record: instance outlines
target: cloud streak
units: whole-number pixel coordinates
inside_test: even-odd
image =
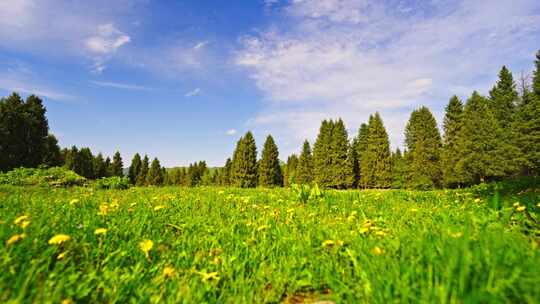
[[[128,90],[143,91],[147,91],[152,90],[152,88],[144,86],[129,84],[120,83],[112,82],[95,81],[91,81],[92,84],[103,87],[107,87],[117,89]]]

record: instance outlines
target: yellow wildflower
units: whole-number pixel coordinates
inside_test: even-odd
[[[26,215],[22,215],[24,216],[21,216],[15,219],[14,222],[15,225],[20,225],[22,222],[27,220],[28,218],[28,216]]]
[[[59,234],[54,236],[48,241],[48,244],[53,245],[60,245],[70,240],[71,238],[70,236],[63,234]]]
[[[61,260],[64,259],[67,253],[67,251],[65,251],[61,253],[57,256],[57,260]]]
[[[383,254],[384,252],[385,251],[381,248],[377,246],[376,246],[372,249],[372,253],[378,256]]]
[[[340,247],[341,246],[345,243],[344,242],[340,240],[326,240],[322,242],[322,247],[327,248],[331,247],[336,246]]]
[[[139,246],[142,251],[143,251],[147,258],[149,257],[149,252],[152,250],[153,246],[153,241],[147,239],[139,243]]]
[[[473,201],[476,203],[480,203],[481,201],[481,199],[479,198],[477,198]]]
[[[519,202],[515,202],[513,205],[513,207],[517,207],[516,208],[520,206],[520,203]]]
[[[164,205],[160,205],[153,208],[154,211],[158,211],[165,208],[165,206]]]
[[[60,303],[63,304],[74,304],[73,300],[69,299],[65,299]]]
[[[79,199],[72,199],[69,203],[69,205],[73,205],[79,202]]]
[[[97,228],[96,230],[95,228],[94,234],[96,235],[105,234],[107,233],[107,229],[105,228]]]
[[[174,268],[170,266],[166,266],[163,270],[163,276],[166,278],[173,278],[175,276],[176,272]]]
[[[463,236],[463,233],[461,232],[458,232],[454,233],[450,233],[450,236],[453,238],[459,238]]]
[[[29,226],[30,222],[31,221],[25,220],[23,221],[18,225],[23,229],[25,229]]]
[[[521,212],[525,211],[526,210],[526,206],[520,206],[516,208],[516,211]]]
[[[215,281],[219,281],[219,279],[218,272],[205,273],[201,272],[199,273],[202,277],[203,282]]]
[[[23,239],[27,235],[23,234],[16,234],[9,238],[6,242],[6,246],[12,245],[13,244]]]

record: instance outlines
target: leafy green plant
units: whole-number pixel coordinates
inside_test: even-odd
[[[128,177],[122,177],[115,176],[111,177],[107,177],[99,179],[95,181],[94,186],[97,189],[111,189],[124,190],[130,188],[131,185]]]
[[[60,187],[82,185],[86,182],[85,178],[80,176],[72,171],[62,167],[53,167],[51,168],[20,168],[4,173],[0,174],[0,184],[6,185],[23,186],[55,186]]]

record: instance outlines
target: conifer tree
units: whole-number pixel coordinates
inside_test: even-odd
[[[508,127],[512,120],[516,102],[518,98],[518,93],[516,89],[516,85],[513,79],[512,73],[504,65],[499,74],[499,79],[496,84],[490,92],[490,107],[495,117],[498,121],[500,125],[504,130]]]
[[[522,165],[524,173],[528,175],[540,175],[540,51],[537,52],[535,64],[535,70],[533,71],[532,88],[532,93],[529,89],[526,83],[523,84],[521,102],[516,112],[514,124],[515,136],[514,140],[515,144],[520,150],[523,161]]]
[[[274,187],[283,185],[283,178],[280,165],[278,148],[276,145],[272,136],[268,135],[265,142],[262,152],[261,159],[259,163],[258,170],[258,185],[264,187]]]
[[[516,170],[517,165],[513,156],[518,152],[516,148],[505,140],[504,131],[489,106],[489,100],[479,94],[475,91],[465,105],[463,117],[463,126],[460,132],[458,146],[459,148],[460,158],[456,166],[462,183],[472,184],[502,177]]]
[[[356,139],[348,146],[347,155],[346,174],[347,178],[345,182],[346,188],[357,188],[359,181],[359,162],[357,154],[357,146]]]
[[[147,185],[147,176],[149,169],[149,159],[147,155],[145,155],[142,162],[140,171],[137,177],[136,185],[139,186],[143,186]]]
[[[257,181],[257,153],[255,141],[251,132],[247,132],[239,141],[233,157],[232,166],[232,180],[231,182],[233,186],[245,188],[256,187]]]
[[[152,162],[146,177],[146,181],[148,185],[153,185],[157,186],[162,185],[164,177],[163,178],[163,173],[159,160],[155,157]]]
[[[295,153],[293,154],[288,157],[287,162],[285,166],[284,173],[284,183],[285,187],[289,187],[294,184],[298,184],[297,177],[297,172],[298,162],[299,160]]]
[[[105,162],[106,172],[105,177],[110,177],[111,175],[111,161],[110,157],[106,157]]]
[[[358,187],[361,187],[361,182],[360,182],[362,174],[362,156],[365,152],[367,149],[367,145],[369,128],[367,124],[366,123],[362,123],[359,129],[358,134],[356,138],[355,144],[356,150],[356,154],[358,161]],[[369,120],[373,120],[371,114]]]
[[[338,119],[333,125],[331,136],[330,151],[330,159],[331,166],[329,169],[331,173],[331,182],[328,186],[339,189],[343,189],[347,188],[353,173],[351,168],[348,163],[348,147],[349,149],[348,135],[342,119]]]
[[[137,178],[141,169],[142,163],[141,157],[140,157],[139,153],[136,153],[133,158],[131,164],[129,168],[128,175],[129,179],[132,184],[136,184]]]
[[[331,120],[323,120],[313,149],[314,177],[314,182],[321,187],[331,187],[333,184],[334,173],[332,169],[332,134],[334,126],[334,122]]]
[[[392,180],[390,146],[387,132],[378,112],[375,115],[371,116],[368,126],[368,135],[366,151],[361,156],[361,184],[363,188],[390,188]]]
[[[93,160],[93,167],[94,175],[96,179],[102,178],[107,176],[107,168],[105,163],[105,159],[103,157],[102,153],[98,153],[98,154]]]
[[[313,179],[313,159],[311,149],[309,142],[306,139],[303,144],[302,151],[298,159],[295,174],[296,179],[295,182],[299,184],[308,184],[312,183]]]
[[[76,146],[72,146],[69,150],[66,150],[65,156],[64,165],[67,169],[71,170],[74,172],[80,172],[79,165],[79,159],[78,161],[79,153],[78,149]]]
[[[405,130],[405,142],[408,152],[406,161],[408,174],[406,181],[407,187],[418,189],[427,189],[439,186],[441,182],[440,152],[442,144],[440,135],[435,118],[427,107],[422,107],[412,112],[408,123]]]
[[[58,141],[54,135],[50,134],[46,137],[45,141],[43,158],[40,164],[50,167],[61,166],[63,163],[62,156],[60,151],[60,147],[58,145]]]
[[[224,186],[229,186],[231,183],[230,179],[231,177],[232,160],[229,158],[227,158],[225,165],[222,170],[221,181],[221,183],[220,184]]]
[[[123,171],[123,164],[121,156],[119,151],[118,151],[114,154],[113,159],[113,161],[111,165],[111,175],[114,176],[122,177],[124,176]]]
[[[460,153],[458,145],[459,137],[463,123],[463,104],[457,96],[453,96],[446,107],[445,111],[446,111],[443,124],[444,133],[443,140],[443,148],[441,154],[441,165],[444,185],[448,187],[453,187],[458,186],[461,180],[459,173],[456,169],[456,165],[460,158]]]
[[[405,161],[406,155],[402,154],[398,147],[392,155],[392,188],[396,189],[400,189],[405,187],[406,181],[405,177],[407,173],[406,163]]]
[[[85,148],[81,148],[76,159],[78,163],[75,168],[79,171],[75,171],[75,172],[84,177],[90,179],[94,179],[95,177],[94,171],[93,168],[93,162],[94,158],[90,149],[86,147]]]

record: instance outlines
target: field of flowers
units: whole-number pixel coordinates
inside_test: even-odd
[[[61,188],[0,186],[0,302],[97,303],[310,303],[321,301],[340,303],[399,303],[416,302],[441,303],[540,303],[539,189],[530,189],[508,196],[486,195],[470,190],[419,192],[397,190],[379,191],[330,191],[308,195],[299,190],[278,189],[176,188],[132,188],[128,190],[98,190],[87,187]]]

